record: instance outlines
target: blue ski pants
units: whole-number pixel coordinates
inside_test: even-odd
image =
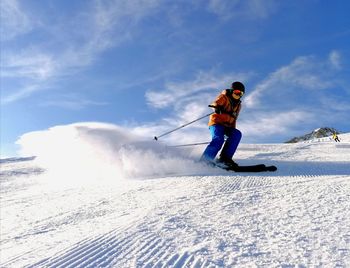
[[[242,134],[238,129],[227,127],[220,125],[213,125],[209,127],[209,129],[212,137],[211,141],[203,153],[202,158],[203,159],[211,161],[214,160],[217,154],[220,150],[223,145],[223,147],[220,156],[227,159],[232,159],[233,156],[241,140]],[[225,142],[225,136],[228,137]]]

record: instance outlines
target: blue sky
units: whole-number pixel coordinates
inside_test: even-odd
[[[329,126],[345,132],[350,132],[350,18],[348,14],[350,2],[345,0],[330,1],[324,0],[295,1],[253,0],[197,0],[189,1],[147,0],[67,1],[1,0],[1,155],[12,156],[16,149],[15,142],[25,133],[78,122],[105,122],[124,127],[125,131],[135,132],[147,138],[155,136],[210,112],[207,106],[221,90],[229,86],[232,81],[241,80],[246,86],[246,94],[243,98],[243,106],[238,125],[244,136],[243,143],[283,142],[296,135],[304,134],[318,127]],[[165,143],[203,142],[210,139],[205,119],[163,139]]]

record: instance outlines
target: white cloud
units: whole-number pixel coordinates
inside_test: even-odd
[[[30,84],[32,85],[25,86],[15,92],[1,98],[1,104],[6,104],[17,101],[19,99],[25,98],[29,96],[35,92],[45,89],[46,89],[46,87],[42,85],[40,86],[37,84]]]
[[[262,0],[252,0],[248,1],[243,1],[247,3],[247,7],[248,11],[247,16],[256,18],[261,19],[267,19],[272,13],[276,12],[278,4],[278,2],[274,0],[260,1]]]
[[[342,69],[341,56],[340,52],[339,52],[335,50],[333,51],[329,54],[329,61],[330,63],[335,69],[340,70]]]
[[[38,91],[49,87],[42,87],[42,83],[49,84],[55,83],[57,77],[70,76],[83,68],[91,65],[102,52],[123,42],[130,39],[135,26],[144,18],[156,11],[160,1],[95,1],[73,17],[69,17],[69,21],[62,21],[52,25],[44,22],[47,18],[38,16],[36,24],[29,20],[26,11],[22,9],[17,1],[2,1],[2,22],[7,21],[2,26],[5,35],[12,38],[33,29],[40,31],[50,37],[50,42],[38,42],[29,46],[24,46],[20,51],[5,46],[1,54],[5,55],[3,60],[1,76],[7,79],[22,79],[22,88],[6,89],[11,94],[5,95],[3,103],[14,102],[30,96]],[[60,44],[59,48],[55,45],[56,41]],[[10,32],[14,34],[8,36]]]
[[[208,4],[208,10],[219,16],[223,19],[228,19],[232,17],[233,16],[232,12],[233,12],[230,7],[233,5],[233,6],[237,5],[238,2],[239,4],[239,0],[234,1],[210,0]]]
[[[292,128],[314,118],[310,113],[305,110],[294,109],[296,110],[290,110],[274,112],[266,111],[254,114],[250,114],[249,118],[243,121],[238,121],[238,128],[242,130],[248,138],[253,137],[259,137],[276,135],[288,133]]]
[[[307,56],[305,57],[297,57],[291,64],[282,67],[272,73],[264,80],[257,85],[253,92],[246,96],[245,100],[246,106],[252,108],[261,105],[265,97],[272,98],[281,97],[282,94],[290,101],[291,97],[296,94],[303,94],[304,96],[311,93],[315,95],[321,90],[333,87],[335,78],[332,75],[333,73],[329,65],[328,60],[321,60],[313,56]]]
[[[28,97],[37,92],[51,88],[48,84],[49,80],[57,76],[59,67],[52,55],[43,53],[35,49],[30,48],[25,50],[14,53],[6,53],[3,57],[1,76],[6,79],[11,79],[15,81],[20,81],[20,87],[15,89],[4,88],[4,93],[6,89],[7,95],[3,94],[2,103],[4,104],[14,102],[24,98]]]
[[[90,100],[82,97],[78,98],[71,98],[65,97],[67,98],[63,98],[52,100],[42,102],[41,105],[44,106],[57,107],[72,110],[79,110],[84,109],[91,106],[104,106],[109,104],[106,102],[102,102]]]
[[[35,80],[45,80],[51,77],[55,72],[56,67],[54,59],[51,55],[40,52],[33,49],[28,49],[28,50],[15,53],[8,53],[4,55],[3,60],[3,64],[2,77],[28,78]]]
[[[22,9],[19,1],[15,0],[2,0],[0,3],[1,12],[0,13],[0,20],[1,22],[0,33],[2,41],[11,40],[19,35],[24,34],[28,32],[33,29],[35,23],[33,21]]]
[[[145,18],[157,12],[160,5],[160,0],[146,0],[124,1],[115,0],[107,1],[100,1],[96,0],[87,12],[87,16],[82,16],[78,22],[78,29],[74,30],[78,32],[73,32],[73,36],[83,36],[86,42],[82,43],[81,42],[74,44],[73,51],[68,51],[68,57],[65,57],[66,61],[70,60],[72,65],[88,65],[102,52],[109,48],[117,46],[124,42],[132,39],[137,25]],[[89,59],[82,63],[81,58]],[[77,15],[78,19],[81,16]],[[82,24],[86,27],[81,27]]]
[[[236,18],[243,19],[264,19],[268,18],[271,14],[275,12],[277,8],[277,2],[273,0],[264,1],[254,0],[210,0],[207,6],[208,10],[218,16],[223,20],[227,20]]]
[[[350,103],[344,96],[348,95],[344,86],[339,79],[338,74],[339,68],[334,68],[337,66],[339,53],[333,51],[324,60],[313,56],[305,57],[299,57],[294,60],[288,65],[280,68],[258,83],[254,90],[244,98],[243,102],[242,117],[245,120],[239,122],[238,126],[242,128],[249,137],[278,134],[282,137],[285,134],[289,134],[289,138],[293,136],[293,130],[302,128],[303,129],[319,127],[328,125],[331,126],[338,120],[344,120],[347,111]],[[330,64],[333,59],[335,64]]]
[[[176,82],[171,82],[166,84],[164,91],[154,91],[150,90],[146,92],[146,99],[149,105],[156,108],[162,108],[171,106],[179,104],[182,105],[186,103],[188,99],[192,99],[196,94],[198,99],[203,98],[203,93],[207,93],[211,90],[216,90],[214,95],[219,93],[222,89],[230,87],[230,84],[234,81],[238,80],[245,81],[252,75],[247,73],[233,73],[229,74],[215,75],[212,71],[206,72],[200,71],[193,80],[188,81]]]

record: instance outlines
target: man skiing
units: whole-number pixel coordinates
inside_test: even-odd
[[[336,142],[340,142],[340,141],[337,134],[336,133],[335,131],[333,134],[333,138],[335,141]]]
[[[233,156],[241,140],[242,134],[236,127],[236,123],[241,107],[241,98],[245,92],[245,86],[240,82],[237,81],[232,83],[231,88],[223,90],[217,97],[214,102],[209,105],[216,112],[210,115],[208,126],[212,137],[211,141],[201,156],[201,160],[209,164],[214,164],[214,159],[222,147],[220,155],[217,161],[218,163],[226,168],[234,169],[238,166],[232,159]]]

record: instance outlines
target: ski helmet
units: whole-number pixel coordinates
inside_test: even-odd
[[[245,87],[241,82],[237,81],[236,81],[232,83],[231,88],[234,90],[239,90],[243,92],[245,92]]]

